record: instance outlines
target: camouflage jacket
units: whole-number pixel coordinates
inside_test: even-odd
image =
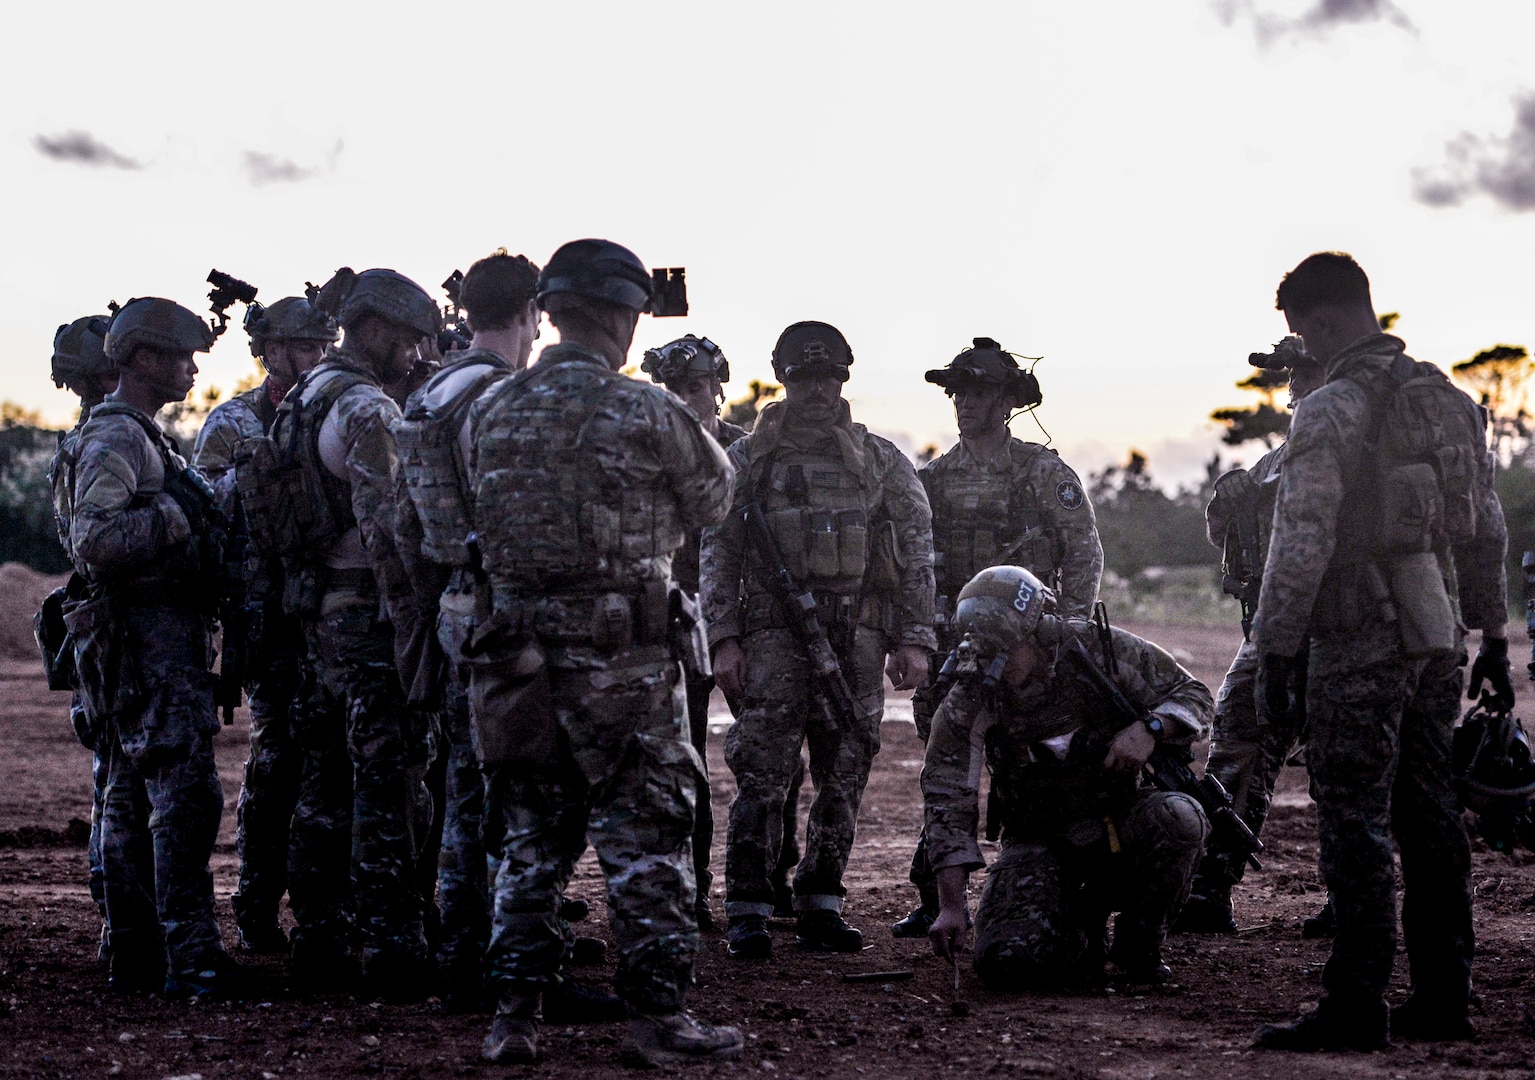
[[[601,354],[580,344],[563,342],[544,349],[535,365],[497,384],[475,402],[470,411],[472,452],[469,466],[481,552],[495,611],[502,617],[532,598],[625,592],[671,579],[672,558],[690,530],[719,521],[730,504],[731,474],[723,452],[681,401],[660,387],[614,373]]]
[[[1125,809],[1142,779],[1107,773],[1101,766],[1112,738],[1128,723],[1112,716],[1094,690],[1055,664],[1018,691],[1004,685],[994,692],[968,680],[955,685],[935,715],[921,776],[929,857],[935,870],[958,865],[970,871],[984,865],[978,841],[980,783],[983,766],[991,771],[993,788],[1003,795],[1007,809],[1005,835],[1053,839],[1065,834],[1075,838],[1084,826],[1102,829],[1102,818]],[[1158,646],[1114,627],[1114,681],[1132,702],[1163,719],[1165,743],[1185,747],[1207,735],[1215,707],[1209,690]],[[1096,628],[1089,622],[1074,620],[1061,624],[1104,669]]]
[[[237,448],[244,439],[267,434],[276,416],[276,406],[270,398],[270,379],[256,387],[240,394],[214,408],[207,417],[194,445],[193,462],[211,481],[216,481],[232,469]]]
[[[143,422],[151,419],[129,406],[109,399],[94,408],[79,432],[75,448],[73,494],[68,512],[66,547],[76,570],[92,582],[138,584],[174,578],[179,547],[191,537],[191,524],[175,500],[164,491],[167,459],[175,469],[187,466],[172,438],[161,433],[159,444],[152,442]]]
[[[831,600],[862,600],[861,610],[851,612],[861,623],[885,629],[892,650],[901,644],[936,649],[933,625],[934,580],[931,513],[925,492],[911,464],[892,443],[851,422],[845,403],[838,431],[796,432],[784,423],[783,402],[767,405],[750,435],[733,444],[727,453],[738,474],[730,516],[702,536],[700,599],[711,645],[764,628],[789,625],[773,597],[761,560],[749,548],[742,511],[750,501],[760,502],[789,568],[800,584]],[[767,441],[775,425],[785,433],[777,444]]]
[[[1397,337],[1375,333],[1349,346],[1329,363],[1326,384],[1297,405],[1286,446],[1262,588],[1251,639],[1259,651],[1294,657],[1313,626],[1325,579],[1336,563],[1359,561],[1361,553],[1336,547],[1344,506],[1361,498],[1359,488],[1371,474],[1372,401],[1362,382],[1384,379],[1404,346]],[[1491,473],[1481,477],[1476,493],[1477,536],[1457,551],[1440,551],[1440,571],[1453,596],[1459,582],[1464,620],[1473,627],[1502,626],[1506,621],[1506,579],[1501,557],[1492,559],[1492,549],[1506,550],[1507,533],[1495,495],[1489,495]]]
[[[677,584],[691,595],[696,596],[700,587],[700,568],[702,528],[689,531],[684,545],[678,550],[673,563],[673,575]],[[749,434],[745,428],[720,420],[716,437],[721,447],[727,449]]]
[[[1010,437],[1005,449],[986,462],[976,459],[962,442],[924,466],[919,475],[931,504],[939,615],[949,616],[958,593],[973,576],[989,566],[1008,564],[1026,567],[1057,592],[1062,616],[1087,619],[1097,598],[1104,556],[1096,528],[1094,510],[1076,474],[1051,448]]]
[[[59,446],[48,467],[48,480],[50,488],[57,534],[61,545],[67,555],[70,551],[69,536],[69,524],[73,495],[74,470],[80,434],[89,416],[89,410],[83,409],[76,426],[59,436]]]

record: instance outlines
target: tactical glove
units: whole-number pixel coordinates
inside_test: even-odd
[[[1268,717],[1281,720],[1291,712],[1292,702],[1290,691],[1290,676],[1297,663],[1296,658],[1273,653],[1265,653],[1262,658],[1257,689]]]
[[[1468,689],[1468,698],[1474,700],[1480,696],[1484,679],[1488,685],[1488,697],[1487,706],[1494,711],[1512,710],[1515,701],[1506,639],[1484,636],[1477,655],[1472,665]]]

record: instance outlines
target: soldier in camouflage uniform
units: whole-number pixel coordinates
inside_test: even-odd
[[[1256,1036],[1261,1048],[1307,1050],[1385,1047],[1392,1033],[1417,1040],[1471,1037],[1468,1013],[1473,945],[1468,841],[1451,781],[1450,748],[1464,661],[1460,623],[1483,631],[1472,684],[1490,680],[1497,696],[1512,702],[1505,635],[1506,590],[1501,561],[1507,538],[1490,492],[1492,465],[1485,444],[1485,415],[1435,368],[1406,358],[1401,340],[1379,332],[1366,275],[1348,255],[1326,253],[1310,256],[1284,277],[1276,303],[1311,355],[1326,366],[1328,382],[1299,405],[1291,424],[1252,641],[1260,655],[1259,690],[1271,715],[1289,710],[1288,679],[1307,638],[1306,682],[1307,756],[1317,800],[1321,867],[1336,910],[1337,929],[1318,1007],[1290,1023],[1266,1025]],[[1384,997],[1397,941],[1393,835],[1400,850],[1405,938],[1413,989],[1409,999],[1388,1013]],[[1448,587],[1458,581],[1460,612]]]
[[[487,834],[502,841],[488,969],[500,1001],[482,1056],[496,1062],[527,1062],[539,1056],[536,1015],[540,994],[557,982],[568,930],[559,916],[560,895],[589,837],[607,878],[610,923],[620,951],[615,984],[633,1016],[622,1054],[638,1063],[734,1058],[743,1044],[739,1031],[700,1024],[682,1009],[698,943],[690,837],[703,766],[688,741],[672,616],[681,612],[669,580],[672,560],[689,530],[721,520],[732,487],[723,452],[676,397],[620,375],[640,312],[653,306],[652,278],[631,251],[605,240],[580,240],[560,247],[540,275],[537,299],[562,337],[529,370],[501,382],[473,406],[471,478],[488,613],[467,646],[473,719],[487,776]]]
[[[954,597],[975,574],[990,565],[1022,564],[1054,590],[1063,618],[1089,618],[1097,596],[1104,561],[1092,507],[1076,473],[1050,448],[1011,437],[1007,424],[1016,411],[1033,409],[1043,400],[1037,380],[991,338],[977,338],[946,367],[926,372],[926,380],[943,388],[953,403],[961,441],[946,453],[925,465],[919,474],[932,508],[937,602],[934,616],[939,648],[933,659],[940,664],[957,643],[950,625]],[[891,928],[896,938],[924,938],[939,909],[936,887],[923,843],[919,838],[909,878],[919,890],[921,905]],[[941,696],[935,684],[913,694],[913,714],[919,736],[925,740]]]
[[[1052,615],[1053,597],[1034,575],[1019,566],[985,569],[959,593],[954,622],[969,661],[934,718],[921,779],[928,850],[937,878],[941,911],[928,933],[939,956],[955,958],[969,927],[965,877],[985,864],[978,843],[978,793],[983,764],[1002,795],[1002,854],[991,868],[976,914],[975,969],[987,987],[1000,990],[1049,988],[1102,981],[1106,915],[1119,910],[1109,957],[1129,982],[1164,983],[1172,974],[1160,959],[1160,944],[1188,891],[1209,827],[1196,799],[1152,789],[1141,772],[1160,742],[1185,749],[1207,731],[1213,705],[1209,691],[1160,648],[1121,630]],[[1061,661],[1066,647],[1078,647],[1142,714],[1127,723],[1095,689]]]
[[[272,440],[282,453],[292,453],[318,496],[327,523],[285,563],[285,608],[304,623],[306,674],[313,677],[295,727],[306,756],[291,837],[289,888],[294,917],[293,960],[295,980],[310,985],[345,980],[349,970],[348,906],[354,902],[368,990],[394,1000],[420,1000],[429,988],[421,898],[413,880],[418,848],[431,816],[422,782],[430,757],[429,715],[409,707],[399,674],[396,646],[420,640],[425,620],[395,540],[397,453],[391,429],[401,412],[380,386],[404,377],[425,341],[435,342],[440,312],[424,290],[393,270],[375,269],[357,275],[346,268],[318,292],[316,306],[339,322],[346,336],[289,394],[273,427]]]
[[[911,464],[891,443],[854,424],[841,392],[854,356],[840,332],[823,322],[803,322],[785,329],[773,351],[774,374],[785,386],[785,400],[765,406],[751,434],[729,448],[738,474],[732,515],[703,537],[701,595],[719,686],[742,707],[726,739],[726,760],[738,783],[726,835],[726,902],[732,956],[765,958],[772,951],[766,921],[774,902],[770,873],[780,851],[783,804],[806,741],[815,788],[805,848],[793,885],[798,941],[813,948],[858,952],[862,934],[843,919],[843,874],[854,837],[858,807],[879,742],[886,672],[898,690],[921,685],[934,647],[931,517],[927,498]],[[758,502],[788,567],[799,586],[811,589],[855,701],[848,731],[831,724],[814,705],[812,668],[771,585],[766,559],[748,543],[742,510]]]
[[[262,953],[287,953],[290,943],[278,924],[278,907],[286,888],[289,828],[297,798],[302,753],[293,739],[292,715],[300,683],[303,631],[297,619],[281,611],[281,567],[253,557],[247,571],[247,596],[250,609],[261,613],[250,628],[249,749],[237,810],[236,848],[240,862],[238,886],[232,898],[241,949]],[[250,305],[245,322],[252,352],[268,373],[263,383],[219,405],[208,416],[194,446],[194,463],[226,499],[234,499],[234,458],[241,441],[268,433],[281,401],[298,379],[317,365],[326,345],[336,340],[336,326],[303,297],[286,297],[268,306]]]
[[[641,366],[652,378],[682,399],[708,432],[725,449],[747,435],[746,429],[720,419],[719,412],[725,396],[721,385],[729,380],[729,364],[722,351],[712,341],[689,334],[655,349],[647,350]],[[713,923],[708,901],[713,878],[709,866],[714,824],[707,777],[697,793],[693,849],[697,894],[695,909],[700,930],[711,930]],[[683,657],[691,742],[707,768],[707,745],[709,701],[715,684],[711,669],[698,669]],[[692,530],[673,560],[673,578],[689,599],[696,603],[699,586],[699,558],[701,530]]]
[[[538,268],[526,258],[502,251],[474,263],[462,280],[460,296],[474,334],[468,349],[447,353],[445,366],[408,399],[404,417],[394,428],[401,458],[396,543],[410,564],[422,610],[436,610],[436,645],[421,672],[402,672],[414,685],[415,696],[441,695],[439,713],[448,745],[443,832],[438,864],[442,926],[439,954],[450,1009],[476,1008],[482,996],[484,954],[489,940],[490,898],[487,886],[487,852],[482,840],[484,786],[473,744],[466,679],[461,670],[462,649],[474,630],[476,568],[466,542],[472,527],[472,498],[468,488],[468,460],[471,455],[469,408],[487,389],[514,372],[526,368],[540,315],[535,296]]]
[[[49,482],[60,543],[68,554],[68,520],[72,486],[70,468],[76,457],[79,435],[92,410],[117,385],[117,367],[105,356],[104,339],[111,315],[85,316],[57,328],[51,362],[51,373],[55,386],[73,391],[80,401],[78,424],[60,437],[59,448],[49,465]],[[107,778],[107,759],[98,746],[100,732],[93,728],[77,690],[71,699],[71,721],[77,737],[92,753],[93,801],[88,845],[89,889],[103,919],[99,957],[104,962],[109,956],[110,938],[105,895],[101,845],[102,802]],[[147,832],[138,829],[138,834],[147,837]]]
[[[119,990],[234,997],[241,988],[240,971],[223,950],[214,916],[210,858],[224,802],[211,740],[220,726],[214,705],[209,602],[216,590],[218,514],[205,481],[185,464],[173,439],[157,428],[152,417],[163,405],[186,398],[198,370],[193,355],[212,346],[213,334],[193,313],[168,300],[140,297],[119,309],[105,338],[105,354],[120,369],[119,387],[92,411],[76,442],[66,520],[68,547],[76,571],[89,582],[89,593],[67,613],[85,709],[106,744],[108,767],[101,839],[111,934],[112,986]],[[147,828],[152,855],[146,861],[143,831]]]
[[[1279,772],[1304,735],[1304,707],[1295,708],[1273,717],[1255,692],[1260,658],[1251,641],[1244,639],[1217,693],[1214,727],[1206,769],[1230,792],[1234,808],[1255,836],[1261,834]],[[1251,468],[1228,471],[1215,482],[1214,494],[1205,512],[1208,539],[1227,553],[1223,561],[1234,589],[1254,589],[1266,560],[1285,445],[1270,450]],[[1205,855],[1176,930],[1189,932],[1236,933],[1231,891],[1244,875],[1246,860],[1229,852],[1212,850]],[[1289,380],[1291,409],[1324,382],[1325,368],[1302,351],[1286,357],[1291,361]],[[1298,703],[1304,701],[1303,678],[1291,691]],[[1264,357],[1276,354],[1254,354],[1254,363]],[[1251,551],[1243,555],[1244,535]]]

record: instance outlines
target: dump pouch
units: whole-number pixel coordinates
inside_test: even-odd
[[[531,640],[502,661],[470,664],[469,694],[473,739],[480,766],[485,771],[510,769],[547,770],[557,762],[558,730],[545,652]]]
[[[99,730],[108,722],[136,707],[143,694],[136,678],[136,665],[127,662],[128,644],[122,631],[114,603],[108,595],[103,594],[77,602],[63,617],[73,648],[75,670],[82,702],[94,727]]]
[[[86,580],[76,573],[71,575],[67,583],[49,594],[34,617],[34,635],[39,648],[49,689],[58,691],[75,689],[77,682],[73,644],[65,619],[65,614],[85,596]]]
[[[1433,658],[1451,655],[1460,647],[1461,630],[1436,557],[1431,551],[1392,557],[1383,568],[1392,603],[1395,609],[1404,652],[1411,658]]]
[[[1379,532],[1379,549],[1388,554],[1411,554],[1431,551],[1436,528],[1443,520],[1444,502],[1435,468],[1426,461],[1398,466],[1385,470],[1381,477]]]

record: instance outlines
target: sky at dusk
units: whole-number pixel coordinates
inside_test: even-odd
[[[1085,473],[1142,449],[1161,480],[1191,479],[1219,442],[1210,409],[1244,402],[1245,357],[1286,332],[1272,297],[1281,274],[1315,249],[1350,250],[1370,273],[1378,310],[1395,312],[1412,354],[1448,366],[1498,342],[1535,346],[1535,5],[1525,0],[1162,0],[1158,3],[721,3],[177,4],[30,4],[9,12],[0,149],[7,196],[1,211],[0,396],[66,422],[74,403],[47,378],[56,325],[135,295],[166,295],[202,312],[210,266],[247,279],[271,302],[341,267],[392,266],[429,288],[500,245],[542,263],[562,241],[600,235],[627,245],[651,266],[687,266],[692,312],[686,319],[641,320],[633,354],[688,331],[709,336],[730,356],[736,397],[751,378],[770,378],[769,352],[781,328],[800,319],[824,319],[843,329],[857,357],[847,390],[856,418],[910,450],[953,441],[952,411],[922,376],[981,334],[1040,361],[1044,423],[1066,460]],[[254,369],[237,324],[204,362],[198,386],[231,387]],[[1014,434],[1042,440],[1032,419],[1018,419]]]

